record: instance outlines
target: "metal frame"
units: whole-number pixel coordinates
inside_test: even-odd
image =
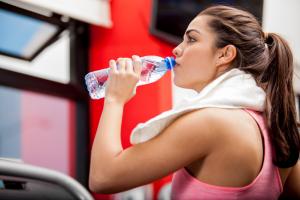
[[[31,61],[37,56],[48,46],[56,41],[61,33],[68,27],[68,23],[61,21],[61,16],[57,14],[53,13],[54,14],[50,17],[45,16],[40,14],[34,13],[24,9],[5,3],[0,1],[0,8],[16,13],[22,15],[30,17],[58,26],[58,29],[56,33],[51,37],[30,57],[29,58],[10,53],[0,51],[0,54],[3,55],[24,60]]]
[[[9,160],[4,160],[0,158],[0,181],[2,180],[5,184],[0,193],[0,198],[9,200],[13,199],[36,200],[40,199],[43,197],[47,197],[48,200],[65,199],[88,200],[93,200],[93,198],[86,188],[85,188],[72,178],[60,172],[53,170],[41,167],[39,167]]]
[[[156,28],[156,25],[158,13],[158,8],[159,0],[152,0],[152,10],[150,18],[150,24],[149,31],[152,35],[156,36],[160,39],[171,44],[172,45],[177,45],[182,41],[182,37],[176,36],[172,34],[162,31]],[[236,4],[233,4],[233,6],[242,8],[239,1],[235,1]],[[263,12],[263,0],[261,3],[261,17]],[[262,21],[262,17],[258,18],[258,20],[260,23],[260,25]],[[214,5],[214,3],[215,2],[211,1],[211,4]],[[174,0],[174,3],[176,3],[176,0]],[[201,1],[199,1],[199,4],[201,4]],[[224,6],[227,3],[223,3]],[[232,4],[228,4],[226,5],[230,5]]]
[[[150,23],[149,32],[155,36],[156,36],[161,39],[173,45],[175,45],[179,44],[182,39],[171,34],[169,34],[165,32],[161,31],[156,28],[156,21],[158,9],[158,0],[153,0],[152,3],[152,9]]]
[[[70,24],[70,66],[72,66],[70,69],[70,78],[71,84],[77,92],[78,92],[79,98],[76,105],[76,146],[75,150],[76,160],[76,179],[82,184],[87,187],[88,185],[89,159],[90,155],[89,150],[89,143],[90,139],[89,130],[89,97],[87,92],[84,86],[84,76],[88,71],[88,62],[89,54],[88,50],[89,44],[89,28],[88,24],[73,20]]]
[[[16,72],[0,68],[0,85],[11,87],[23,90],[28,90],[40,93],[66,98],[78,101],[87,101],[88,97],[87,92],[82,89],[82,87],[79,88],[79,87],[72,83],[68,84],[59,83],[57,82],[44,79]]]

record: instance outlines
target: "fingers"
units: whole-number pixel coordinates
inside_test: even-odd
[[[142,70],[142,62],[140,57],[136,55],[134,55],[133,54],[132,59],[128,58],[118,58],[117,61],[117,69],[119,72],[123,72],[127,71],[128,72],[132,72],[138,74],[139,76]]]
[[[118,71],[116,61],[112,59],[112,60],[109,61],[109,65],[112,71],[112,72],[116,73]]]
[[[140,57],[136,55],[134,55],[132,56],[133,62],[133,68],[134,72],[138,74],[139,76],[142,70],[142,62]]]
[[[141,68],[142,64],[141,63],[141,59],[137,56],[132,56],[132,60],[131,58],[118,58],[117,60],[113,60],[113,59],[109,61],[110,70],[108,80],[107,82],[106,95],[114,98],[118,98],[123,99],[122,102],[125,102],[136,94],[136,88],[139,82],[140,78]]]
[[[118,58],[117,61],[118,71],[121,72],[121,73],[126,71],[126,58]]]
[[[131,59],[126,59],[126,61],[125,70],[130,73],[131,73],[135,72],[133,70],[133,64]]]
[[[117,61],[118,68],[119,72],[124,72],[126,71],[131,72],[133,71],[132,66],[132,60],[129,58],[118,58]]]

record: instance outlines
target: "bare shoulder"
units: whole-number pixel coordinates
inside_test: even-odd
[[[187,121],[187,122],[191,120],[195,128],[205,128],[205,127],[209,128],[211,134],[215,134],[221,137],[236,132],[240,133],[241,128],[247,128],[251,126],[256,126],[256,123],[252,117],[244,111],[240,109],[235,109],[213,108],[205,108],[203,109],[197,110],[186,115],[182,117],[182,120]]]
[[[205,111],[211,122],[213,124],[217,127],[217,132],[216,132],[225,144],[232,145],[232,144],[239,145],[245,150],[249,150],[256,151],[261,147],[262,143],[260,129],[257,123],[253,117],[247,112],[242,109],[232,109],[214,108],[210,108]],[[245,153],[242,150],[241,153]],[[237,140],[239,144],[236,143]]]
[[[222,125],[226,125],[225,121],[226,122],[227,122],[232,118],[228,115],[231,115],[233,111],[229,109],[215,108],[205,108],[197,110],[196,110],[187,114],[186,114],[181,118],[184,120],[197,119],[195,120],[207,123],[209,123],[205,125],[212,125],[218,123],[216,124]],[[201,124],[200,124],[198,125],[203,125]]]
[[[237,136],[234,133],[241,135],[240,132],[241,129],[245,128],[246,124],[249,123],[250,117],[244,111],[240,110],[227,109],[217,108],[204,108],[186,114],[181,117],[174,122],[170,127],[170,129],[176,129],[181,130],[178,132],[188,131],[188,134],[184,136],[190,135],[195,140],[199,139],[202,140],[204,136],[210,144],[209,146],[214,149],[214,144],[220,146],[219,140],[226,139]]]
[[[176,144],[179,146],[185,146],[186,151],[189,150],[191,155],[198,151],[202,157],[208,154],[214,150],[215,146],[220,146],[220,141],[228,136],[227,134],[231,132],[233,124],[237,122],[231,118],[233,117],[228,117],[229,113],[225,109],[211,108],[204,108],[187,113],[183,115],[178,118],[171,124],[159,135],[152,141],[160,141],[164,142],[168,141],[168,144]],[[188,153],[183,151],[181,152]]]
[[[222,118],[216,109],[210,108],[204,108],[187,113],[183,115],[178,118],[169,126],[163,131],[160,137],[167,137],[168,139],[173,138],[182,144],[186,141],[187,145],[192,141],[202,143],[204,140],[207,145],[201,145],[208,147],[213,148],[213,144],[216,139],[216,137],[220,137],[221,134],[218,134],[222,129],[220,125]]]
[[[190,120],[187,118],[194,118],[195,120],[192,125],[195,132],[190,134],[197,134],[196,130],[204,130],[201,135],[198,139],[202,139],[203,135],[209,137],[208,141],[210,142],[210,153],[215,152],[221,152],[226,148],[231,155],[231,158],[234,154],[237,158],[244,157],[244,163],[250,164],[248,163],[255,162],[251,159],[247,160],[244,155],[251,155],[251,158],[255,157],[258,164],[261,159],[263,150],[262,147],[262,138],[259,127],[253,117],[243,110],[241,109],[234,109],[212,108],[207,108],[188,114],[191,116],[186,116],[186,121]],[[240,148],[240,151],[236,152],[236,148]]]
[[[200,180],[210,184],[223,186],[240,187],[247,185],[252,182],[259,172],[262,164],[263,154],[263,148],[260,130],[256,122],[252,116],[245,111],[241,109],[208,108],[198,112],[197,114],[204,118],[209,126],[214,130],[210,133],[215,140],[211,142],[212,148],[209,155],[208,153],[204,161],[200,159],[192,163],[187,167],[190,173]]]
[[[227,123],[229,121],[228,118],[228,113],[226,113],[223,109],[215,108],[205,108],[197,110],[196,110],[186,114],[181,117],[174,122],[174,126],[177,126],[177,124],[181,126],[182,125],[189,130],[190,130],[192,134],[195,133],[199,133],[201,129],[201,133],[207,133],[211,136],[215,137],[216,135],[220,135],[220,132],[224,132],[224,126],[229,127]]]

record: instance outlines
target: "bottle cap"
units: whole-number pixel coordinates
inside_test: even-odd
[[[172,68],[176,65],[175,58],[173,57],[166,57],[164,60],[166,64],[168,70],[174,69]]]

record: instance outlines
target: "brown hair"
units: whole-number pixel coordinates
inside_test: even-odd
[[[264,89],[266,93],[266,108],[264,112],[269,130],[271,139],[275,152],[273,159],[274,164],[280,167],[285,168],[293,166],[297,161],[299,156],[300,142],[298,126],[296,119],[295,99],[292,82],[293,74],[293,59],[291,51],[286,41],[277,34],[273,33],[265,34],[262,29],[259,23],[253,15],[245,11],[232,7],[219,5],[210,7],[202,11],[199,15],[212,16],[208,24],[211,29],[216,33],[216,39],[215,44],[218,49],[230,44],[234,45],[238,51],[232,67],[238,68],[252,75],[256,81],[258,85]]]

